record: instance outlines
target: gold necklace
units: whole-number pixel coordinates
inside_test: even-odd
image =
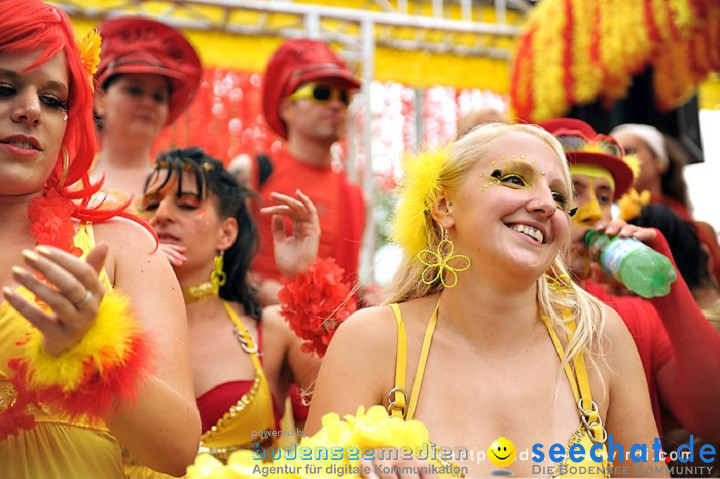
[[[182,289],[185,304],[189,304],[208,300],[218,296],[218,290],[212,282],[207,282],[184,288]]]

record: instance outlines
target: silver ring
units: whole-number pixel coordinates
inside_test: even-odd
[[[93,298],[93,294],[90,290],[86,290],[86,294],[84,298],[78,302],[74,303],[75,308],[79,310]]]

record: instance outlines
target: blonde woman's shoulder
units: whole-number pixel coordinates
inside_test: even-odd
[[[376,354],[390,351],[394,355],[396,340],[397,328],[391,308],[387,306],[376,306],[362,309],[357,311],[338,327],[330,347],[343,348],[352,344],[352,349],[360,352],[369,350]]]

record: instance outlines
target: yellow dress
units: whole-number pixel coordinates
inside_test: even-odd
[[[409,420],[413,419],[417,405],[418,399],[435,327],[437,322],[438,301],[426,329],[418,365],[409,401],[405,387],[407,356],[407,337],[400,309],[398,304],[391,304],[398,328],[398,340],[395,375],[395,385],[388,395],[390,399],[388,410],[391,415]],[[598,413],[597,406],[592,399],[583,356],[581,352],[573,361],[575,373],[568,364],[564,368],[579,409],[584,409],[580,414],[580,424],[569,440],[566,451],[574,444],[581,444],[587,453],[595,443],[603,443],[602,450],[596,454],[604,458],[608,457],[606,445],[607,434]],[[552,477],[574,477],[571,467],[592,467],[587,470],[598,472],[602,469],[602,474],[585,474],[584,477],[611,477],[606,473],[613,465],[606,460],[597,464],[588,454],[582,462],[571,462],[568,457],[556,465]],[[544,314],[542,318],[558,355],[562,359],[564,355],[563,347]],[[444,467],[447,463],[440,461]],[[560,474],[563,470],[567,474]]]
[[[30,430],[25,430],[0,442],[0,478],[41,479],[94,478],[112,479],[124,477],[119,444],[104,425],[89,425],[81,421],[67,421],[42,404],[32,412],[37,425]],[[20,348],[16,343],[24,338],[27,330],[31,327],[30,323],[5,301],[0,306],[0,412],[5,409],[4,405],[13,402],[14,389],[9,382],[8,360],[20,355]],[[82,225],[75,237],[75,245],[83,250],[85,256],[95,245],[91,225]],[[100,278],[108,290],[112,288],[104,269]],[[21,287],[20,293],[27,298],[33,298],[30,292]]]

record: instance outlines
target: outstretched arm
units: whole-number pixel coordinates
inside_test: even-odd
[[[674,355],[656,372],[655,377],[662,402],[669,410],[688,430],[712,441],[720,441],[720,417],[717,413],[717,404],[720,400],[720,338],[695,301],[687,285],[678,270],[666,239],[658,230],[651,228],[640,228],[617,220],[605,228],[606,234],[627,237],[634,236],[669,258],[676,270],[677,278],[668,295],[650,300],[658,312],[670,339]]]
[[[13,269],[15,279],[51,307],[44,312],[15,293],[5,291],[8,301],[42,333],[42,352],[40,357],[53,376],[60,378],[59,361],[69,364],[76,358],[88,364],[88,354],[109,355],[110,348],[117,348],[119,339],[105,328],[110,327],[109,316],[118,324],[133,324],[122,316],[127,310],[101,311],[111,296],[98,276],[105,265],[114,289],[129,299],[129,305],[141,332],[150,338],[152,365],[139,376],[123,377],[137,388],[134,402],[123,398],[118,392],[127,384],[104,383],[113,372],[122,371],[124,366],[115,362],[97,370],[98,378],[89,382],[81,397],[89,408],[96,408],[92,402],[93,384],[102,383],[104,388],[99,394],[109,391],[112,395],[97,408],[115,437],[149,467],[175,475],[182,475],[195,456],[200,432],[199,415],[194,404],[184,308],[179,287],[169,264],[159,251],[148,253],[155,249],[150,235],[140,231],[140,227],[122,219],[95,226],[95,233],[101,243],[83,260],[57,248],[42,246],[25,254],[26,267]],[[126,344],[125,365],[133,363],[132,341]],[[64,402],[63,407],[78,409],[76,405]],[[44,282],[37,279],[35,272],[42,274]],[[103,344],[89,342],[88,337]],[[82,343],[82,352],[75,347]]]
[[[134,404],[120,404],[115,413],[107,422],[112,432],[135,456],[149,467],[175,475],[184,475],[187,465],[193,462],[199,442],[200,422],[194,399],[187,333],[185,310],[179,285],[170,265],[160,251],[154,251],[153,239],[136,225],[123,221],[115,221],[95,227],[97,239],[111,243],[114,265],[114,286],[130,298],[137,320],[150,335],[155,353],[154,373],[146,378]]]
[[[720,416],[717,412],[717,405],[720,401],[720,338],[695,301],[688,287],[678,271],[677,280],[672,286],[670,293],[663,297],[650,299],[656,308],[667,331],[675,354],[657,371],[656,378],[663,403],[670,411],[688,430],[711,441],[720,442]],[[649,243],[654,249],[671,259],[676,269],[675,262],[665,238],[658,232],[657,238]]]

